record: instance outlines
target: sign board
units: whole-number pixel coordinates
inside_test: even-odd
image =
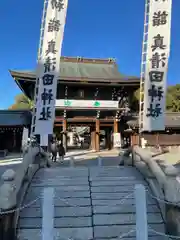
[[[121,147],[121,134],[119,133],[114,133],[113,136],[113,144],[115,148],[120,147]]]
[[[171,16],[172,0],[151,0],[149,3],[149,22],[148,29],[147,52],[147,57],[145,71],[144,99],[143,125],[143,131],[159,131],[165,129],[165,116],[166,94],[166,80],[167,76],[168,62],[170,51],[170,40],[171,20]]]
[[[56,108],[60,107],[77,108],[103,108],[117,109],[119,105],[118,101],[113,101],[91,100],[80,100],[62,99],[57,99],[56,102]]]
[[[53,129],[55,113],[55,105],[57,86],[57,80],[59,76],[60,70],[60,60],[64,30],[67,10],[68,0],[63,0],[59,1],[55,0],[50,0],[52,1],[48,1],[44,30],[44,35],[42,47],[42,51],[40,59],[38,63],[37,74],[37,79],[39,80],[37,97],[36,106],[35,125],[34,123],[35,129],[34,134],[40,134],[40,135],[44,145],[47,140],[47,136],[45,136],[53,133]]]

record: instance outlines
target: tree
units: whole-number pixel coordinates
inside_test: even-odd
[[[131,100],[131,107],[132,111],[137,111],[138,108],[139,110],[139,99],[140,89],[137,89],[133,94]]]
[[[15,103],[9,107],[9,109],[14,110],[30,110],[32,109],[34,104],[33,105],[33,101],[29,99],[26,95],[22,94],[18,94],[15,98]]]
[[[169,86],[168,86],[166,94],[166,110],[169,112],[180,112],[180,84],[175,84],[177,85]],[[133,97],[133,104],[135,101],[139,101],[139,89],[135,91]]]
[[[177,84],[173,86],[169,86],[167,90],[166,99],[166,105],[167,111],[175,112],[179,112],[180,110],[180,84]]]

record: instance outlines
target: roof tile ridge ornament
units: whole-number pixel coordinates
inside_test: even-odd
[[[80,61],[84,63],[89,63],[104,64],[109,64],[109,63],[117,65],[116,64],[116,58],[93,58],[83,57],[79,56],[75,57],[61,56],[60,59],[61,61],[66,62],[77,62],[77,61],[79,62]]]
[[[77,62],[82,62],[83,60],[83,58],[79,56],[77,56]]]
[[[108,61],[110,63],[116,63],[116,58],[109,58]]]

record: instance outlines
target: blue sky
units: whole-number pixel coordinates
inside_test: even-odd
[[[68,10],[62,54],[66,56],[98,57],[103,58],[113,57],[117,59],[120,72],[130,75],[140,75],[141,52],[142,45],[144,13],[144,0],[69,0]],[[1,94],[0,109],[6,108],[14,102],[14,98],[20,91],[9,74],[8,69],[35,69],[37,54],[39,40],[43,0],[33,0],[29,1],[19,0],[0,0],[0,23],[1,27],[0,42],[0,51],[1,55],[0,62],[0,84]],[[168,83],[173,84],[178,83],[180,79],[180,63],[179,59],[180,53],[180,27],[178,27],[180,20],[180,0],[173,0],[172,19],[171,51],[169,63]]]

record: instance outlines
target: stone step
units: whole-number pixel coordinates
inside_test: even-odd
[[[125,204],[118,205],[114,206],[93,206],[93,214],[112,214],[129,213],[134,214],[136,213],[136,209],[135,205],[129,205],[125,203]],[[148,205],[147,208],[147,212],[150,213],[158,213],[160,212],[159,208],[155,205]]]
[[[92,240],[93,238],[93,231],[92,227],[84,227],[82,228],[58,228],[54,229],[54,239],[62,240],[69,239],[75,239]],[[42,240],[42,237],[41,228],[39,229],[20,229],[18,235],[18,240],[38,240]]]
[[[85,179],[84,178],[80,179],[76,180],[77,179],[65,180],[66,179],[59,181],[57,181],[52,179],[48,180],[48,179],[44,181],[40,180],[35,182],[32,182],[31,186],[33,187],[36,186],[40,186],[38,187],[44,186],[45,183],[47,187],[48,186],[73,186],[80,185],[78,186],[85,185],[89,185],[88,179]]]
[[[110,186],[127,186],[125,185],[135,186],[135,184],[142,184],[142,180],[136,180],[134,181],[131,180],[127,181],[92,181],[91,184],[92,187],[99,186],[107,186],[105,187]],[[143,184],[146,186],[147,186],[147,183],[144,182]]]
[[[124,234],[125,234],[132,230],[135,230],[135,225],[114,225],[110,226],[94,226],[94,238],[97,239],[97,238],[108,239],[118,238]],[[150,225],[153,229],[154,230],[158,232],[163,233],[165,232],[164,224],[150,224],[149,227]],[[149,232],[148,236],[150,237],[152,236],[153,238],[151,239],[156,240],[157,234],[149,230]],[[136,237],[136,232],[134,231],[129,234],[128,237]],[[124,240],[124,238],[122,239]]]
[[[67,199],[55,198],[54,201],[54,206],[57,207],[68,207],[85,206],[91,206],[91,199],[89,198],[79,198]],[[39,197],[39,199],[32,204],[31,203],[31,208],[36,207],[40,207],[42,205],[42,201]],[[28,196],[25,200],[24,203],[24,205],[26,205],[30,203],[30,202],[34,200],[35,199]]]
[[[88,207],[56,207],[54,213],[54,217],[84,217],[91,216],[92,214],[92,210],[91,206],[86,206]],[[41,218],[42,216],[42,206],[38,207],[40,208],[34,207],[36,208],[27,208],[23,209],[23,210],[20,215],[21,218]]]
[[[87,227],[91,227],[92,225],[92,221],[91,217],[63,217],[59,218],[54,218],[54,227],[57,228],[72,228]],[[36,218],[32,217],[34,218],[20,218],[19,225],[21,230],[22,229],[36,229],[41,228],[42,224],[42,218]]]
[[[129,214],[97,214],[93,215],[93,223],[96,227],[96,225],[102,226],[111,225],[129,225],[136,224],[136,215],[131,213],[132,214],[127,213]],[[163,223],[162,217],[160,213],[148,213],[148,222],[149,224],[152,223],[154,224]]]
[[[90,191],[78,191],[74,190],[70,191],[63,191],[56,189],[54,191],[54,197],[57,198],[65,199],[66,198],[90,198]],[[38,195],[39,194],[43,199],[43,189],[42,187],[40,191],[38,191],[38,189],[33,188],[35,189],[32,189],[29,193],[30,197],[35,199]]]
[[[124,199],[123,201],[123,199],[111,200],[103,199],[99,200],[95,199],[92,200],[92,205],[100,205],[111,206],[115,205],[126,204],[135,205],[135,199],[129,198],[128,199]],[[153,199],[150,198],[150,196],[147,200],[147,203],[151,205],[156,205],[156,201]]]
[[[94,193],[132,193],[130,192],[134,191],[134,186],[130,185],[125,186],[121,185],[119,186],[95,186],[91,187],[91,192]]]

